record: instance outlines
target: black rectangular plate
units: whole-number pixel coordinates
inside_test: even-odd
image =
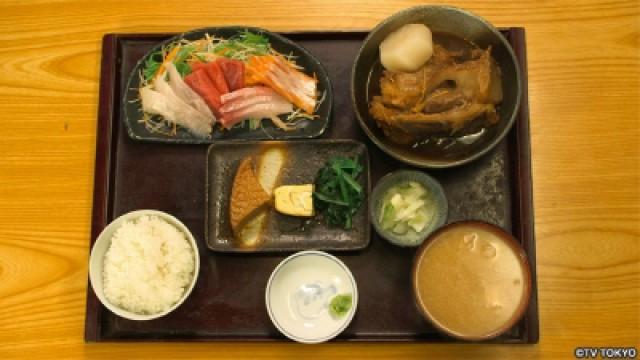
[[[367,148],[364,144],[351,140],[319,140],[314,141],[258,142],[224,142],[211,145],[208,152],[207,163],[207,210],[205,235],[208,247],[212,250],[223,252],[257,252],[296,251],[312,249],[337,251],[342,250],[357,250],[365,248],[369,243],[371,230],[368,213],[369,177],[369,161]],[[328,227],[318,216],[312,220],[283,215],[271,209],[259,244],[254,247],[243,247],[234,241],[229,218],[229,200],[235,171],[240,161],[247,156],[255,157],[268,148],[275,146],[282,147],[288,154],[277,185],[290,185],[313,184],[317,171],[332,157],[341,156],[360,159],[364,169],[358,180],[365,191],[365,199],[361,207],[354,216],[352,229],[347,230],[337,227]]]

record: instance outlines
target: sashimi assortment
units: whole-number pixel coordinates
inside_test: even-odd
[[[268,38],[260,34],[244,31],[233,37],[225,39],[207,35],[203,38],[195,41],[181,40],[174,43],[148,57],[141,72],[141,85],[139,89],[139,97],[144,115],[141,120],[149,131],[175,135],[178,126],[185,128],[198,137],[210,137],[214,131],[222,131],[248,123],[251,129],[258,128],[264,119],[270,119],[274,125],[285,131],[295,130],[297,120],[316,118],[315,112],[322,99],[318,90],[318,82],[314,74],[305,74],[302,67],[297,65],[293,56],[280,54],[270,46]]]

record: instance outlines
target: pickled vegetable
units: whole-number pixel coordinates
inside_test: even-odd
[[[398,236],[405,236],[409,239],[414,239],[417,241],[421,232],[427,227],[434,217],[434,204],[431,195],[425,187],[417,182],[413,181],[407,181],[394,186],[387,191],[383,197],[381,208],[379,212],[378,221],[382,229]]]

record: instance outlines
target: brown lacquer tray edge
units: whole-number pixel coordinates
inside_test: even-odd
[[[117,73],[117,63],[119,58],[118,41],[118,35],[108,34],[103,37],[102,46],[102,58],[101,62],[98,113],[98,120],[96,130],[96,146],[94,172],[93,202],[91,224],[90,252],[96,239],[107,223],[109,216],[111,165],[111,159],[113,135],[112,123],[116,106],[114,102],[118,100]],[[85,342],[95,342],[101,340],[101,318],[102,306],[92,289],[89,281],[87,287],[86,313],[85,320]]]
[[[495,342],[515,344],[536,344],[539,340],[539,319],[537,297],[537,285],[531,164],[527,72],[525,34],[524,28],[513,27],[508,29],[510,42],[517,56],[523,76],[523,100],[520,107],[518,120],[515,127],[516,133],[507,137],[509,149],[518,154],[512,158],[510,166],[514,180],[512,198],[513,212],[518,215],[519,222],[514,223],[513,233],[521,240],[530,261],[533,284],[532,295],[529,308],[525,316],[524,333],[519,341],[506,340],[490,341]],[[119,42],[124,39],[161,39],[170,35],[161,33],[141,34],[130,34],[107,34],[103,37],[100,82],[94,177],[94,187],[91,226],[90,250],[97,237],[111,217],[110,206],[113,200],[111,190],[113,167],[111,160],[116,149],[113,145],[113,129],[114,113],[120,95],[117,72],[121,54]],[[85,324],[85,342],[115,341],[120,342],[143,341],[173,341],[226,341],[230,342],[241,341],[272,342],[280,339],[249,337],[241,338],[230,337],[208,338],[113,338],[105,339],[102,335],[102,320],[101,315],[104,310],[88,282]],[[319,31],[281,31],[280,33],[293,35],[337,39],[363,37],[361,30],[352,31],[338,30],[329,32]],[[409,336],[405,338],[387,337],[383,335],[375,335],[364,338],[340,339],[349,342],[421,342],[419,337]]]
[[[513,213],[518,215],[520,221],[514,224],[513,232],[516,237],[521,240],[526,251],[531,269],[532,289],[529,307],[525,315],[527,320],[524,337],[526,343],[535,344],[539,342],[539,319],[537,293],[536,253],[535,242],[532,184],[530,128],[528,93],[528,76],[525,34],[524,28],[510,28],[511,41],[522,73],[522,101],[520,106],[515,136],[509,138],[517,144],[510,144],[510,149],[517,151],[517,155],[512,157],[512,161],[518,159],[516,164],[512,163],[510,167],[516,181],[517,191],[512,192]]]

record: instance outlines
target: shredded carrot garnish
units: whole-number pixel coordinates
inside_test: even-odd
[[[154,75],[154,78],[161,74],[164,70],[165,64],[166,64],[173,60],[173,59],[177,54],[179,50],[180,46],[175,46],[169,53],[165,58],[162,63],[158,68],[158,69]]]

